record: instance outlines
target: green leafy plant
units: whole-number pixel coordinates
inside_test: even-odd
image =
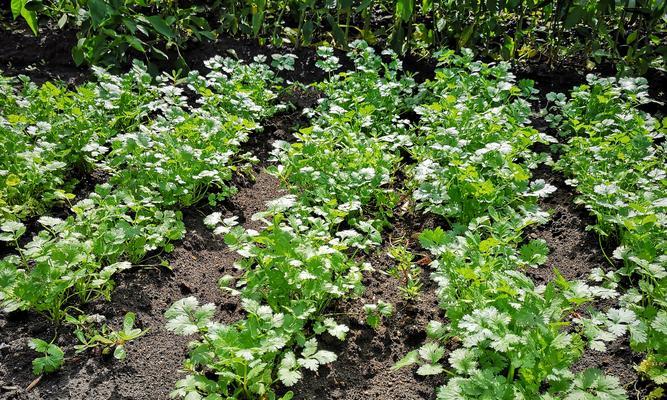
[[[402,54],[410,52],[425,56],[441,47],[472,48],[483,56],[495,59],[523,61],[527,60],[546,61],[552,65],[564,59],[586,68],[608,61],[618,64],[619,73],[632,70],[644,73],[650,68],[664,69],[667,58],[667,48],[664,43],[666,3],[660,0],[595,1],[565,0],[554,2],[531,0],[496,1],[476,0],[454,1],[412,0],[345,0],[334,2],[327,0],[249,0],[244,2],[221,0],[204,4],[194,4],[163,0],[129,0],[125,1],[97,0],[73,1],[12,0],[11,7],[13,18],[22,17],[37,35],[37,17],[48,18],[60,27],[73,27],[78,30],[78,42],[72,52],[77,63],[85,61],[94,63],[121,64],[133,53],[143,54],[150,59],[165,59],[169,49],[175,50],[181,63],[180,49],[192,42],[213,39],[219,34],[255,38],[260,45],[284,46],[318,45],[327,42],[347,50],[355,40],[361,39],[371,44],[386,43],[395,51]]]
[[[606,276],[597,273],[596,280],[615,284],[623,278],[632,282],[620,299],[621,308],[610,310],[605,314],[583,321],[587,334],[596,339],[592,342],[598,350],[604,350],[604,343],[629,333],[631,346],[634,350],[648,353],[646,359],[638,368],[659,385],[664,385],[667,368],[667,344],[664,340],[667,318],[664,301],[667,285],[667,274],[664,269],[667,245],[667,232],[664,215],[667,204],[667,181],[664,167],[667,160],[664,144],[660,142],[666,131],[667,121],[659,121],[638,107],[649,102],[647,81],[642,78],[600,78],[589,74],[586,84],[573,89],[569,99],[563,94],[550,94],[549,99],[553,117],[549,119],[552,125],[559,128],[568,142],[562,147],[563,155],[555,167],[569,175],[568,183],[576,188],[579,194],[576,201],[584,205],[596,217],[596,223],[588,227],[599,235],[601,245],[603,240],[620,243],[610,256],[623,266]],[[616,265],[610,257],[610,264]]]
[[[396,279],[400,280],[401,284],[400,289],[403,293],[404,298],[408,300],[414,300],[419,296],[422,285],[420,276],[422,271],[417,265],[412,262],[413,258],[413,254],[404,246],[394,246],[389,249],[388,255],[395,260],[397,264],[393,266],[389,269],[389,274]]]
[[[533,208],[539,197],[545,197],[556,189],[540,180],[530,182],[530,169],[547,160],[548,155],[532,152],[531,147],[535,142],[552,143],[555,139],[524,124],[532,111],[525,98],[533,93],[532,82],[524,81],[517,83],[507,64],[488,65],[473,60],[471,51],[465,51],[459,56],[450,51],[443,51],[437,55],[441,68],[437,70],[435,80],[426,82],[421,88],[420,103],[414,110],[421,116],[421,124],[415,129],[415,145],[409,149],[417,164],[410,169],[411,187],[417,210],[423,210],[441,215],[447,219],[456,218],[457,223],[465,224],[490,208]]]
[[[581,355],[587,340],[594,341],[581,330],[566,329],[582,305],[597,298],[611,298],[618,295],[612,288],[592,286],[580,281],[568,281],[555,271],[556,279],[543,286],[537,286],[521,270],[537,267],[547,260],[548,247],[544,241],[536,240],[525,243],[522,232],[529,226],[546,222],[549,215],[539,209],[537,201],[556,189],[540,180],[531,181],[531,169],[548,160],[548,156],[533,153],[532,146],[535,142],[554,143],[556,139],[524,126],[531,112],[524,98],[533,93],[530,81],[516,84],[506,64],[489,65],[474,61],[469,50],[459,57],[445,50],[438,55],[441,67],[433,80],[422,85],[416,110],[422,116],[415,128],[414,146],[410,149],[418,164],[410,171],[417,208],[444,216],[452,229],[438,228],[423,231],[419,238],[421,246],[431,253],[432,278],[438,285],[437,292],[447,323],[432,321],[426,329],[429,341],[419,349],[408,353],[394,368],[419,364],[418,375],[433,375],[446,372],[450,378],[438,390],[438,399],[458,399],[575,398],[588,390],[617,398],[625,396],[618,381],[590,369],[576,376],[570,369]],[[445,346],[453,349],[448,355]]]
[[[144,330],[134,327],[136,316],[134,313],[130,312],[125,315],[121,331],[114,331],[107,325],[103,323],[99,330],[94,326],[95,320],[100,320],[99,316],[81,316],[77,319],[70,317],[66,321],[76,327],[75,334],[81,344],[75,346],[77,352],[82,352],[93,349],[98,351],[103,355],[105,355],[113,353],[113,357],[119,360],[124,360],[126,357],[126,344],[146,334],[148,330]]]
[[[289,388],[303,377],[303,370],[316,371],[320,365],[334,361],[337,355],[319,346],[317,336],[325,333],[344,341],[349,328],[325,312],[327,306],[337,299],[360,294],[362,274],[369,267],[354,262],[354,253],[368,250],[380,243],[380,233],[399,198],[391,184],[400,159],[397,148],[389,139],[405,132],[405,122],[396,120],[407,104],[399,95],[411,91],[413,82],[410,78],[398,79],[400,64],[393,53],[387,65],[366,43],[353,43],[350,54],[355,60],[356,70],[333,76],[319,86],[330,96],[309,112],[313,126],[301,130],[295,143],[277,142],[273,153],[278,165],[270,171],[279,177],[290,193],[267,203],[266,209],[251,218],[264,223],[262,231],[241,228],[236,218],[224,218],[220,211],[207,216],[204,223],[216,233],[224,236],[225,243],[243,258],[237,263],[243,274],[232,289],[224,278],[224,290],[239,297],[246,317],[232,324],[222,324],[212,321],[213,305],[200,306],[194,298],[179,300],[166,314],[169,329],[180,334],[197,334],[189,358],[185,363],[189,376],[178,382],[173,395],[182,397],[221,396],[240,398],[276,398],[275,386],[281,383]]]
[[[36,375],[40,375],[55,372],[63,365],[64,359],[64,353],[61,348],[56,345],[37,338],[30,339],[29,346],[35,351],[42,354],[42,357],[35,358],[32,363],[33,367],[33,373]]]
[[[0,139],[0,143],[12,146],[12,138],[22,138],[26,150],[21,153],[3,153],[0,172],[13,184],[0,191],[0,208],[3,218],[1,239],[14,244],[17,253],[0,260],[0,302],[5,310],[28,309],[44,313],[58,323],[71,312],[78,314],[77,305],[102,297],[109,299],[114,285],[113,276],[139,262],[173,250],[172,242],[183,237],[184,227],[179,207],[196,204],[210,193],[220,201],[235,192],[228,184],[234,171],[244,170],[255,160],[239,152],[240,145],[258,126],[257,121],[281,108],[272,104],[277,95],[271,90],[276,78],[268,66],[256,63],[249,65],[217,57],[207,64],[214,70],[207,78],[194,72],[184,79],[201,97],[200,106],[191,110],[174,76],[163,76],[154,81],[143,64],[137,62],[129,73],[119,77],[97,69],[99,83],[85,85],[72,92],[52,84],[45,84],[40,88],[26,81],[23,93],[6,92],[0,124],[15,135]],[[13,218],[29,215],[36,211],[25,207],[35,204],[45,207],[51,203],[44,199],[32,199],[33,195],[47,188],[58,194],[60,181],[33,169],[33,160],[43,163],[44,158],[59,165],[56,177],[66,175],[61,169],[77,166],[103,170],[109,175],[107,182],[96,186],[94,191],[70,206],[70,215],[65,219],[43,216],[38,221],[43,228],[23,247],[18,240],[26,229]],[[15,165],[13,156],[32,162]],[[80,109],[91,110],[85,115]],[[53,110],[68,110],[64,114]]]
[[[391,367],[394,371],[408,366],[417,363],[421,366],[417,370],[417,374],[422,376],[435,375],[442,373],[445,370],[439,362],[445,354],[445,349],[433,341],[422,346],[418,350],[414,350],[410,352],[395,364]]]
[[[271,54],[272,61],[271,65],[279,71],[285,70],[290,71],[294,71],[294,64],[297,58],[294,54]]]
[[[72,56],[77,65],[84,63],[121,66],[138,53],[144,55],[150,60],[164,60],[168,58],[167,51],[174,48],[183,66],[185,62],[180,55],[180,50],[190,41],[212,40],[215,36],[206,19],[202,17],[207,7],[197,5],[183,6],[178,2],[161,0],[132,0],[124,1],[102,0],[87,0],[83,1],[61,0],[46,2],[39,0],[12,0],[12,12],[15,19],[19,14],[25,19],[34,33],[38,34],[37,19],[39,14],[57,23],[58,27],[63,28],[67,26],[77,29],[77,43],[72,50]]]
[[[364,312],[366,316],[366,323],[374,329],[377,329],[380,325],[383,319],[391,317],[394,311],[393,305],[384,301],[380,300],[375,304],[365,304],[363,308]]]
[[[35,11],[30,8],[32,2],[29,0],[11,0],[11,10],[13,19],[17,19],[20,15],[26,22],[34,34],[37,35],[38,33],[38,22],[37,15]]]
[[[261,0],[242,3],[224,0],[218,10],[224,32],[256,38],[260,44],[270,43],[278,46],[290,43],[296,47],[320,42],[325,40],[345,49],[356,39],[362,39],[372,44],[379,42],[388,43],[394,51],[401,53],[412,52],[423,55],[443,47],[472,48],[484,56],[496,59],[524,61],[539,60],[555,64],[564,58],[585,67],[609,61],[616,63],[620,71],[635,70],[643,73],[650,67],[664,68],[667,52],[664,42],[665,13],[667,8],[666,2],[655,0],[619,1],[590,1],[572,0],[553,2],[530,0],[498,1],[468,0],[464,1],[402,0],[395,1],[375,0],[345,0],[331,4],[325,1],[307,0],[286,0],[270,2]]]

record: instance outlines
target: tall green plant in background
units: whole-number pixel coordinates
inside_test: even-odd
[[[630,67],[643,73],[652,65],[664,68],[667,51],[665,31],[667,4],[664,0],[604,0],[600,1],[584,0],[465,0],[461,1],[407,0],[319,0],[247,1],[245,7],[238,7],[237,2],[224,0],[219,3],[219,9],[223,16],[221,30],[256,38],[262,43],[302,45],[322,41],[332,42],[345,49],[349,41],[360,37],[369,42],[386,41],[397,52],[429,53],[431,49],[446,46],[452,48],[475,47],[482,55],[498,59],[537,59],[553,63],[562,59],[573,59],[581,63],[595,64],[607,61],[620,63],[622,68]]]
[[[145,55],[147,60],[167,60],[168,52],[173,49],[180,58],[180,49],[188,42],[215,38],[206,19],[201,16],[205,10],[204,6],[181,6],[177,0],[56,0],[52,1],[32,0],[12,0],[12,11],[15,19],[20,15],[26,20],[34,33],[38,34],[37,15],[55,22],[60,29],[70,27],[77,30],[77,42],[72,51],[72,56],[77,65],[84,63],[110,65],[126,63],[138,53]]]
[[[14,20],[20,17],[25,20],[28,25],[34,34],[38,34],[37,16],[34,10],[29,7],[29,0],[11,0],[11,11]]]
[[[259,44],[288,45],[297,48],[304,45],[317,45],[327,41],[345,50],[351,41],[360,38],[371,44],[384,41],[399,53],[410,52],[426,56],[435,48],[472,48],[485,57],[508,60],[534,60],[556,64],[563,60],[590,67],[603,62],[617,63],[622,73],[629,69],[643,74],[650,67],[665,68],[667,57],[667,0],[410,0],[217,0],[200,5],[172,0],[12,0],[12,17],[25,19],[33,31],[37,33],[37,16],[43,16],[57,22],[60,27],[71,26],[79,31],[79,40],[73,52],[76,62],[109,63],[123,62],[129,50],[144,53],[149,57],[165,58],[167,49],[178,50],[192,40],[214,39],[215,33],[256,39]]]

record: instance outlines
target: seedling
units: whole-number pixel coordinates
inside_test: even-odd
[[[422,287],[421,278],[420,278],[422,270],[417,265],[413,263],[413,254],[404,246],[395,246],[389,249],[388,255],[396,261],[395,265],[389,269],[389,274],[400,281],[401,285],[400,289],[403,294],[403,297],[407,300],[414,300],[418,298]]]
[[[382,322],[383,318],[388,318],[392,315],[394,310],[392,304],[379,300],[377,304],[365,304],[363,308],[366,315],[366,323],[374,329],[378,328]]]
[[[75,346],[77,353],[83,352],[91,349],[97,351],[103,355],[107,355],[113,353],[114,358],[121,360],[126,359],[126,346],[128,342],[135,340],[148,332],[148,329],[144,330],[134,327],[136,316],[133,312],[129,312],[124,317],[122,330],[118,331],[112,330],[106,323],[102,323],[100,330],[95,327],[95,319],[91,316],[82,316],[77,320],[70,319],[68,322],[73,323],[76,327],[75,334],[81,344]]]
[[[48,374],[57,371],[63,365],[64,359],[64,353],[61,348],[56,345],[37,338],[32,338],[29,343],[29,347],[37,352],[42,354],[42,357],[37,358],[32,361],[33,369],[33,373],[36,375]]]

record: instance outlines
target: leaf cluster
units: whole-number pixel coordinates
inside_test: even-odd
[[[224,218],[220,212],[207,216],[204,222],[224,238],[227,245],[243,257],[237,265],[244,273],[233,285],[228,278],[221,285],[229,292],[240,296],[246,317],[232,325],[212,321],[213,305],[200,306],[191,298],[180,300],[167,312],[168,328],[180,334],[198,334],[186,365],[190,375],[179,382],[173,396],[195,398],[216,395],[238,398],[276,398],[275,387],[279,382],[288,387],[301,380],[304,370],[318,371],[318,366],[335,361],[336,355],[318,345],[317,336],[326,333],[343,341],[349,328],[325,313],[326,306],[335,299],[360,294],[363,265],[358,265],[353,256],[355,252],[369,249],[380,243],[380,232],[396,204],[398,196],[393,186],[393,177],[399,166],[400,156],[394,139],[406,133],[406,124],[398,117],[408,106],[401,96],[411,91],[412,79],[398,79],[399,64],[394,54],[387,65],[367,44],[359,42],[350,53],[356,64],[355,70],[333,76],[319,86],[327,96],[309,113],[313,126],[300,130],[295,143],[278,142],[274,154],[278,165],[272,170],[284,183],[290,194],[269,202],[266,210],[252,216],[266,225],[261,231],[242,228],[234,217]]]
[[[604,350],[604,343],[629,333],[632,349],[648,354],[638,368],[659,384],[667,383],[667,302],[667,273],[665,269],[667,261],[667,154],[664,143],[664,137],[667,130],[667,120],[660,121],[638,107],[650,102],[647,81],[643,78],[600,78],[589,74],[586,84],[574,88],[569,98],[562,94],[549,94],[552,126],[558,127],[568,141],[562,148],[562,156],[556,166],[570,177],[568,181],[578,192],[577,202],[584,205],[596,217],[596,223],[588,227],[602,238],[620,243],[611,256],[623,266],[606,274],[597,270],[593,278],[609,286],[616,286],[621,279],[630,279],[633,283],[620,299],[620,309],[611,309],[604,315],[595,315],[583,323],[597,350]]]

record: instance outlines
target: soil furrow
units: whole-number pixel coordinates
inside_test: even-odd
[[[339,355],[336,362],[322,366],[317,373],[307,372],[302,380],[292,390],[295,394],[295,399],[349,400],[388,399],[418,400],[435,398],[435,388],[444,381],[442,376],[424,377],[417,375],[411,367],[392,372],[391,367],[407,353],[422,344],[426,338],[426,326],[430,320],[443,320],[435,292],[436,286],[430,278],[428,267],[424,267],[421,279],[423,285],[419,298],[407,301],[400,290],[401,282],[387,273],[396,262],[387,254],[393,245],[403,245],[413,253],[415,261],[426,255],[417,242],[417,234],[423,230],[439,226],[439,221],[431,216],[407,215],[394,222],[394,227],[383,234],[383,246],[370,254],[359,258],[359,262],[369,262],[375,271],[366,274],[363,283],[366,289],[360,298],[343,300],[332,304],[327,311],[335,316],[338,322],[346,324],[350,329],[344,342],[325,334],[322,340],[326,347]],[[364,304],[375,304],[380,300],[391,303],[395,309],[393,315],[385,319],[376,330],[365,323]]]
[[[187,344],[189,340],[166,331],[163,313],[177,300],[190,295],[197,297],[201,303],[212,302],[218,307],[217,318],[223,322],[232,322],[242,317],[238,299],[222,292],[217,285],[217,280],[225,274],[239,275],[233,264],[240,257],[227,248],[202,222],[204,215],[195,209],[185,211],[186,236],[169,257],[171,271],[159,267],[134,270],[119,275],[111,302],[100,301],[87,307],[86,312],[103,314],[114,327],[119,327],[126,312],[132,311],[137,314],[137,326],[150,329],[149,333],[128,345],[127,361],[121,362],[87,353],[68,361],[60,372],[46,377],[29,394],[23,390],[33,378],[30,363],[36,354],[27,347],[27,338],[34,336],[49,339],[52,334],[47,321],[31,313],[23,313],[7,319],[0,318],[0,353],[3,366],[0,370],[0,387],[17,387],[0,393],[0,398],[15,399],[167,399],[175,381],[183,376],[179,371],[187,353]],[[252,221],[251,215],[263,209],[265,203],[284,194],[277,179],[263,172],[258,175],[254,184],[242,189],[228,201],[233,207],[220,210],[228,216],[237,215],[246,222],[245,228],[260,228],[258,221]],[[61,335],[62,345],[70,356],[75,341],[74,336]]]

